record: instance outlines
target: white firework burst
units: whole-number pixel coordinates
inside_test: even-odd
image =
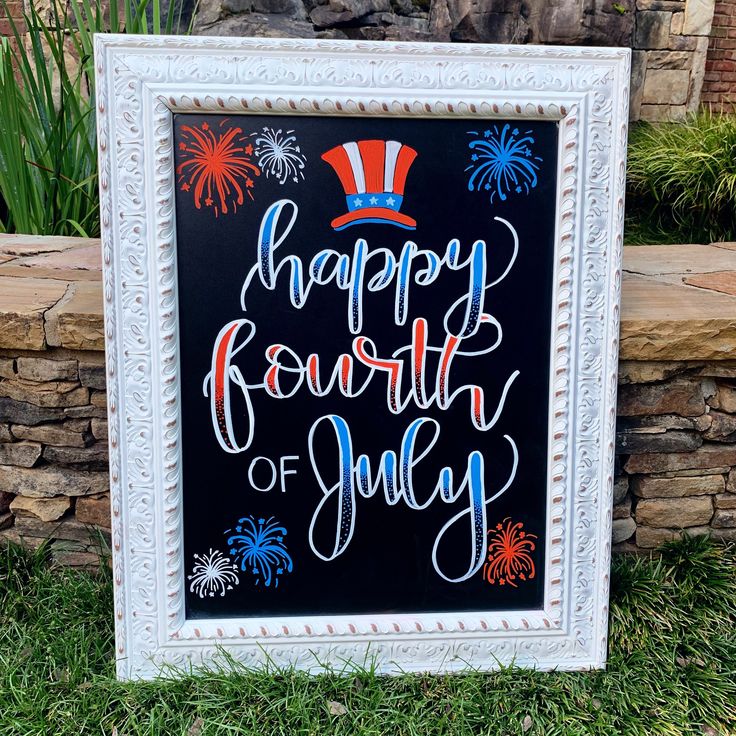
[[[301,151],[300,147],[296,142],[296,138],[293,130],[288,130],[284,133],[281,129],[275,130],[264,126],[263,132],[256,135],[256,155],[259,167],[264,171],[267,177],[273,176],[283,185],[288,178],[298,183],[300,177],[304,180],[304,170],[306,162],[306,157]]]
[[[221,552],[210,548],[209,553],[202,555],[195,554],[192,574],[187,576],[190,583],[190,590],[201,598],[213,597],[217,594],[224,596],[228,590],[232,590],[234,585],[239,584],[238,569],[230,558],[223,556]]]

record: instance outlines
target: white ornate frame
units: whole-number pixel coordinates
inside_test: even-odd
[[[120,678],[150,678],[164,667],[215,664],[223,651],[250,667],[268,662],[316,671],[328,664],[374,662],[379,671],[454,671],[469,667],[487,669],[510,663],[545,669],[584,669],[604,666],[606,654],[618,335],[630,51],[621,49],[213,38],[96,36],[97,101],[107,357],[117,673]],[[176,270],[172,112],[196,112],[538,119],[560,121],[555,282],[552,327],[548,507],[544,608],[526,611],[186,620],[184,602]]]

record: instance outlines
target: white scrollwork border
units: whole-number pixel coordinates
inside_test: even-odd
[[[547,669],[577,669],[603,666],[606,652],[617,356],[630,53],[616,49],[257,39],[96,36],[97,101],[107,354],[117,671],[120,678],[153,677],[166,665],[184,666],[213,663],[225,652],[253,668],[266,661],[317,671],[326,663],[374,662],[380,671],[453,671],[467,667],[491,668],[510,663]],[[172,112],[217,111],[242,114],[424,116],[541,119],[559,120],[558,211],[552,332],[548,506],[544,609],[536,611],[297,617],[189,621],[185,620],[179,425],[179,390]]]

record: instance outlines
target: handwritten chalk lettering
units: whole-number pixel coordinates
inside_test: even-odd
[[[461,245],[459,239],[451,239],[442,256],[411,241],[405,243],[397,260],[387,248],[369,249],[366,239],[360,238],[355,241],[352,257],[330,249],[322,249],[312,259],[306,270],[299,255],[287,255],[276,265],[275,252],[286,240],[298,217],[298,207],[292,200],[282,199],[271,205],[262,219],[259,234],[257,261],[246,276],[241,291],[241,308],[247,312],[247,295],[256,277],[267,290],[275,290],[280,272],[289,272],[289,298],[293,308],[303,308],[313,287],[335,283],[339,289],[348,292],[348,327],[354,335],[362,330],[365,291],[376,292],[386,289],[394,282],[394,320],[397,325],[405,325],[408,313],[411,284],[425,286],[435,282],[444,267],[453,271],[468,270],[467,292],[451,305],[445,316],[445,329],[451,334],[466,337],[475,333],[484,312],[485,292],[505,279],[517,258],[519,245],[517,231],[507,220],[497,217],[492,218],[506,227],[514,240],[512,255],[500,276],[487,283],[487,246],[484,240],[475,240],[467,258],[461,258]],[[366,267],[374,258],[381,266],[366,282]],[[286,210],[291,212],[281,231],[278,225],[287,218]],[[462,316],[459,324],[449,324],[458,320],[457,314]]]
[[[364,453],[355,458],[350,430],[346,421],[338,415],[324,415],[311,426],[308,440],[310,460],[315,477],[323,495],[312,516],[309,531],[309,544],[315,555],[326,561],[334,560],[348,548],[356,527],[358,497],[369,498],[381,491],[388,507],[403,503],[412,510],[422,511],[437,501],[447,504],[463,503],[463,508],[449,519],[437,533],[432,549],[432,563],[437,574],[448,582],[458,583],[468,579],[478,571],[484,562],[485,541],[488,529],[486,507],[506,492],[515,478],[519,459],[517,447],[512,438],[504,434],[512,452],[512,468],[502,485],[495,493],[487,495],[483,454],[476,450],[469,452],[463,480],[456,485],[452,468],[442,467],[435,485],[425,498],[419,497],[413,481],[414,468],[428,455],[437,442],[441,432],[439,422],[424,416],[411,422],[404,433],[399,454],[391,450],[384,451],[375,472],[369,458]],[[441,560],[443,540],[456,527],[467,531],[466,571],[454,576],[446,571]],[[325,522],[325,516],[335,536],[326,548],[317,540],[316,528]],[[336,451],[328,463],[323,460],[329,445]],[[423,443],[418,442],[420,433],[425,435]],[[454,547],[451,554],[456,557],[459,551]]]
[[[424,409],[434,406],[445,411],[464,394],[468,395],[470,422],[475,429],[486,432],[495,426],[505,405],[510,388],[521,372],[515,369],[507,378],[492,412],[486,411],[486,391],[478,384],[465,384],[452,389],[450,373],[453,361],[459,357],[471,358],[490,353],[500,344],[502,333],[500,325],[489,315],[484,314],[478,323],[490,329],[488,344],[471,346],[466,350],[460,348],[468,338],[446,335],[443,347],[428,345],[428,326],[426,320],[419,318],[414,321],[411,344],[397,350],[389,356],[381,356],[373,340],[359,335],[353,342],[353,356],[342,354],[335,363],[328,381],[321,381],[319,356],[313,352],[303,361],[295,351],[282,344],[269,346],[265,353],[266,367],[261,381],[247,382],[239,366],[230,363],[255,335],[255,325],[247,320],[237,320],[223,328],[213,351],[212,369],[205,380],[204,393],[211,396],[213,426],[220,445],[228,452],[235,453],[245,451],[254,439],[255,425],[250,392],[260,390],[277,399],[290,399],[303,387],[315,396],[322,397],[337,386],[341,394],[349,398],[360,396],[374,379],[381,380],[382,373],[386,384],[386,405],[391,414],[401,414],[411,405]],[[236,443],[233,427],[231,382],[240,389],[247,423],[246,441],[242,444]],[[440,355],[433,379],[428,376],[426,354],[432,352]],[[354,383],[355,364],[369,369],[364,379]],[[255,362],[251,356],[244,355],[244,363],[251,367]],[[242,342],[234,344],[242,327]],[[478,334],[470,342],[477,342],[482,335]],[[413,378],[409,381],[402,380],[405,374]]]
[[[286,465],[287,461],[299,461],[299,455],[289,455],[285,456],[280,456],[278,462],[278,471],[275,462],[266,456],[257,456],[249,463],[247,475],[250,486],[255,490],[261,492],[270,492],[275,486],[278,479],[281,492],[286,492],[285,479],[287,475],[297,475],[297,469],[287,469]],[[265,473],[269,479],[265,485],[259,485],[255,479],[256,473],[263,480],[263,471],[264,462],[266,467]]]
[[[374,381],[385,382],[386,409],[396,416],[413,406],[422,411],[433,407],[445,411],[466,395],[471,427],[486,433],[497,424],[519,370],[511,370],[490,408],[486,406],[487,390],[473,382],[453,386],[453,366],[494,352],[503,342],[502,324],[485,309],[487,291],[507,278],[519,254],[519,240],[515,228],[503,218],[493,218],[509,232],[514,248],[499,276],[490,279],[486,241],[477,238],[466,252],[457,238],[450,239],[443,253],[419,247],[414,241],[406,241],[397,256],[387,248],[370,248],[365,238],[356,239],[351,255],[322,248],[306,267],[298,255],[276,253],[286,242],[298,218],[298,206],[287,198],[271,204],[260,223],[256,261],[246,276],[241,289],[241,308],[247,312],[249,291],[257,284],[271,292],[284,282],[292,308],[303,309],[313,288],[334,285],[347,293],[347,326],[354,336],[350,350],[325,363],[316,352],[303,356],[282,342],[267,346],[262,359],[245,349],[256,335],[256,325],[248,319],[233,320],[222,328],[213,347],[210,371],[202,389],[210,399],[212,424],[220,446],[230,454],[248,450],[256,435],[251,393],[257,390],[276,400],[289,399],[304,391],[321,398],[337,393],[347,398],[359,398]],[[519,457],[513,438],[503,435],[511,450],[511,470],[495,493],[487,491],[485,457],[478,449],[469,452],[458,483],[450,465],[440,469],[435,485],[415,487],[414,471],[440,439],[440,423],[425,416],[408,423],[399,451],[385,450],[376,464],[365,453],[355,457],[349,424],[339,415],[326,414],[312,424],[307,441],[312,472],[323,495],[311,517],[308,544],[319,559],[332,561],[346,551],[355,531],[358,499],[381,495],[389,508],[401,504],[418,512],[438,503],[447,504],[452,515],[437,531],[432,548],[432,564],[439,577],[454,584],[468,579],[483,566],[487,531],[487,506],[508,490],[516,475]],[[463,293],[452,301],[442,315],[442,339],[431,343],[427,318],[417,316],[412,323],[409,343],[385,355],[375,341],[362,333],[366,294],[393,289],[393,323],[406,326],[413,287],[429,286],[445,272],[466,272],[468,281]],[[255,457],[248,467],[248,480],[255,491],[268,492],[279,483],[285,493],[285,476],[297,472],[286,468],[286,460],[298,460],[297,456],[281,456],[278,467],[269,457]],[[461,555],[462,570],[447,570],[447,560],[458,560],[458,538],[468,541]],[[233,410],[241,416],[242,437],[235,438]],[[267,483],[256,483],[257,467],[266,465]],[[325,542],[324,529],[335,531]]]
[[[285,481],[285,477],[288,475],[297,475],[297,469],[286,469],[286,461],[299,461],[299,455],[290,455],[288,456],[281,456],[279,462],[280,481],[281,487],[281,492],[286,492]]]
[[[272,460],[263,456],[256,456],[251,462],[248,468],[248,481],[253,489],[260,492],[268,492],[272,490],[278,479],[278,475],[276,466]],[[269,479],[265,487],[259,486],[256,482],[254,477],[258,464],[266,463],[267,468],[267,472]]]

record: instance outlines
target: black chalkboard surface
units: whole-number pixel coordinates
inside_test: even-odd
[[[282,615],[540,609],[543,599],[551,315],[558,132],[557,122],[495,120],[180,114],[174,116],[186,604],[189,619]]]

